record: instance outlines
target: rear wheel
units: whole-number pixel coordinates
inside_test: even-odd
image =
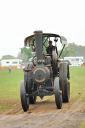
[[[29,108],[29,99],[28,95],[26,91],[26,83],[23,79],[21,82],[20,89],[21,101],[22,107],[24,111],[27,111]]]
[[[63,98],[63,102],[69,102],[70,100],[70,80],[69,69],[69,65],[66,63],[60,63],[59,72],[59,73],[60,87],[62,91]]]
[[[65,102],[69,102],[70,100],[70,82],[69,69],[69,65],[66,63],[64,63],[64,83],[63,94],[64,92],[63,97],[63,101]]]
[[[24,70],[24,78],[25,82],[27,82],[28,72],[25,72]],[[25,64],[25,69],[28,69],[29,67],[29,65],[27,64]]]
[[[56,105],[58,109],[61,109],[62,105],[62,91],[60,90],[59,77],[55,77],[54,82],[54,87],[55,99]]]
[[[36,96],[30,96],[29,98],[30,104],[32,104],[36,103]]]

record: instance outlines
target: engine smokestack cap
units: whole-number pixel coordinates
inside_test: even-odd
[[[36,30],[38,31],[34,31],[34,34],[42,34],[44,32],[41,30]]]

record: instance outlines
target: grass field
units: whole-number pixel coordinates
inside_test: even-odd
[[[9,74],[8,70],[0,71],[0,112],[10,110],[8,109],[12,108],[15,103],[19,103],[20,101],[20,84],[22,79],[23,81],[24,77],[24,73],[22,69],[18,69],[20,70],[12,70],[11,74],[10,72]],[[81,102],[85,102],[85,67],[83,66],[81,67],[70,67],[70,79],[71,83],[70,87],[71,93],[71,100],[75,100],[78,99],[79,95],[83,95],[81,97]]]
[[[81,95],[82,100],[81,98],[82,102],[84,100],[85,102],[85,67],[83,66],[79,67],[70,67],[70,79],[71,83],[70,87],[71,91],[70,90],[71,94],[71,99],[74,98],[75,95],[75,100],[78,99],[80,93],[82,96]]]
[[[6,111],[11,108],[13,104],[19,101],[20,101],[20,83],[22,79],[23,81],[23,77],[24,73],[22,69],[18,69],[20,70],[12,70],[10,74],[8,71],[9,70],[0,71],[0,111]]]

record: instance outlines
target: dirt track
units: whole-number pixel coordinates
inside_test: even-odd
[[[8,112],[4,113],[5,114],[0,114],[0,128],[32,128],[48,128],[46,127],[53,128],[78,128],[82,122],[83,121],[85,121],[85,102],[81,101],[81,94],[79,94],[79,98],[76,100],[72,100],[68,103],[63,103],[63,105],[62,109],[57,109],[56,107],[55,100],[54,96],[50,98],[51,97],[46,97],[42,100],[38,99],[36,104],[32,105],[30,105],[29,111],[24,113],[21,107],[21,104],[19,103],[14,105],[14,108]]]

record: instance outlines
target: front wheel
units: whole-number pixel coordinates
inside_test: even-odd
[[[59,77],[55,77],[54,82],[54,87],[55,99],[56,105],[58,109],[61,109],[62,107],[62,91],[60,90]]]
[[[32,86],[32,81],[30,77],[30,73],[29,71],[28,76],[27,86],[28,90],[28,94],[32,94],[32,88],[31,90]],[[36,96],[29,96],[29,103],[31,104],[35,104],[36,102]]]
[[[25,113],[29,108],[29,98],[27,93],[26,92],[26,83],[23,79],[21,82],[20,89],[21,101],[22,107]]]

